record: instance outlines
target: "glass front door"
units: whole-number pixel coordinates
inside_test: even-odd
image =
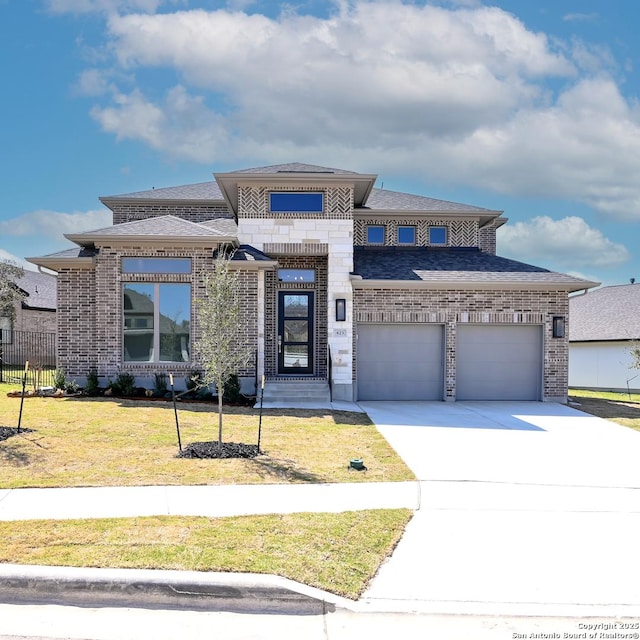
[[[314,293],[310,292],[287,292],[281,291],[278,295],[278,374],[313,374]]]

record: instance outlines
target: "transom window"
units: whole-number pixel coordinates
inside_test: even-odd
[[[131,257],[124,257],[122,260],[122,273],[154,273],[187,274],[191,273],[191,258],[163,258]]]
[[[443,226],[430,226],[429,229],[429,245],[447,245],[447,228]]]
[[[125,283],[123,287],[123,342],[125,362],[190,362],[191,284],[173,283]]]
[[[280,213],[294,212],[299,213],[312,213],[323,212],[323,192],[271,192],[269,195],[269,212]]]
[[[414,245],[416,242],[416,230],[415,226],[410,226],[398,226],[397,233],[397,238],[398,244],[407,244]]]
[[[381,225],[368,225],[367,228],[367,244],[384,244],[385,238],[385,227]]]
[[[298,282],[311,283],[315,282],[315,269],[278,269],[278,280],[281,282]]]

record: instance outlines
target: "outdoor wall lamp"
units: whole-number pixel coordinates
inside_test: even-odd
[[[346,299],[336,299],[336,308],[335,313],[336,321],[346,321]]]
[[[565,316],[554,316],[552,324],[552,332],[553,338],[565,338]]]

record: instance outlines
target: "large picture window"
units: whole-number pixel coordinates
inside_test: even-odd
[[[124,362],[189,362],[190,358],[191,288],[190,284],[160,283],[125,283],[123,290],[124,325],[123,330]]]
[[[269,206],[270,212],[279,213],[295,212],[300,213],[321,213],[323,210],[323,196],[322,192],[273,192],[269,194]]]

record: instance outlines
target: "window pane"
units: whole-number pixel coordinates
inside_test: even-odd
[[[440,244],[444,245],[447,241],[446,234],[446,227],[429,227],[429,242],[431,245]]]
[[[398,244],[415,244],[415,226],[398,226]]]
[[[282,282],[315,282],[315,270],[311,269],[278,269],[278,279]]]
[[[384,226],[367,226],[367,242],[370,244],[384,244]]]
[[[284,320],[284,338],[286,342],[308,342],[308,320]]]
[[[323,193],[293,192],[274,192],[270,194],[270,212],[323,212]]]
[[[308,367],[309,362],[308,353],[308,346],[304,345],[285,345],[284,350],[284,366],[288,368]]]
[[[309,297],[305,295],[284,295],[284,316],[288,318],[295,317],[301,317],[308,318],[308,313]]]
[[[190,346],[190,324],[191,288],[189,284],[159,284],[159,327],[160,361],[169,362],[188,362],[190,358],[189,352]]]
[[[122,258],[122,273],[191,273],[191,258],[139,258],[131,257],[129,258]]]
[[[124,297],[123,301],[124,315],[124,361],[153,361],[154,351],[153,347],[154,341],[154,284],[147,284],[131,283],[124,286]]]

